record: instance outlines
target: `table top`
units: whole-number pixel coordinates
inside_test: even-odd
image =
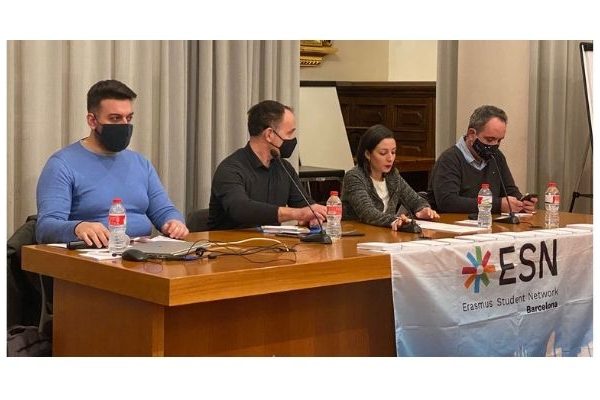
[[[261,253],[250,256],[222,255],[210,260],[205,258],[193,261],[159,261],[134,262],[118,260],[98,261],[81,256],[75,251],[44,245],[24,246],[23,251],[23,269],[78,283],[165,305],[177,305],[340,284],[390,278],[390,255],[359,251],[356,246],[360,242],[395,242],[417,240],[419,235],[395,232],[387,228],[368,225],[353,221],[343,221],[343,230],[358,230],[366,236],[345,237],[331,245],[301,242],[297,239],[263,234],[255,230],[239,230],[190,233],[185,240],[192,241],[204,239],[212,241],[229,242],[252,238],[267,238],[280,240],[295,251],[276,253]],[[519,225],[493,224],[493,232],[530,230],[543,225],[544,215],[543,210]],[[593,215],[561,213],[561,226],[571,223],[592,223]],[[467,218],[466,214],[443,214],[440,222],[449,223]],[[453,237],[453,234],[423,229],[423,235],[433,238]],[[257,241],[249,245],[267,245]]]

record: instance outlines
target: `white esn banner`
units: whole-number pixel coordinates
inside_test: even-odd
[[[548,235],[519,239],[503,236],[497,240],[440,246],[421,247],[392,254],[392,283],[396,331],[397,355],[402,356],[566,356],[592,355],[593,286],[592,269],[592,232]]]

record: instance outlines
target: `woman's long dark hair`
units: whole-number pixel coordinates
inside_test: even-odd
[[[366,158],[365,153],[367,150],[370,154],[382,140],[388,138],[395,139],[393,132],[388,128],[380,124],[372,126],[361,136],[356,154],[357,158],[357,165],[364,171],[367,176],[371,175],[370,161]]]

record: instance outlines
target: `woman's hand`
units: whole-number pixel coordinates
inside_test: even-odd
[[[417,218],[422,219],[427,219],[429,220],[434,219],[436,220],[440,218],[440,217],[437,212],[430,208],[429,206],[418,211],[415,215]]]
[[[404,224],[409,222],[410,221],[407,217],[406,215],[402,214],[399,216],[398,216],[396,220],[394,220],[391,224],[391,229],[394,231],[398,231],[400,227]]]

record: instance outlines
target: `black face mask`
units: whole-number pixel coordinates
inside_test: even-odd
[[[119,152],[127,148],[129,144],[132,135],[133,125],[131,124],[100,124],[103,129],[99,132],[96,128],[96,133],[98,136],[100,142],[106,150],[113,152]]]
[[[297,143],[297,138],[289,139],[284,139],[274,130],[272,131],[283,141],[282,145],[278,147],[274,145],[273,146],[278,148],[280,155],[281,158],[289,158],[292,154],[294,150]]]
[[[498,153],[499,145],[487,145],[482,143],[477,137],[472,146],[476,153],[484,160],[489,160]]]

